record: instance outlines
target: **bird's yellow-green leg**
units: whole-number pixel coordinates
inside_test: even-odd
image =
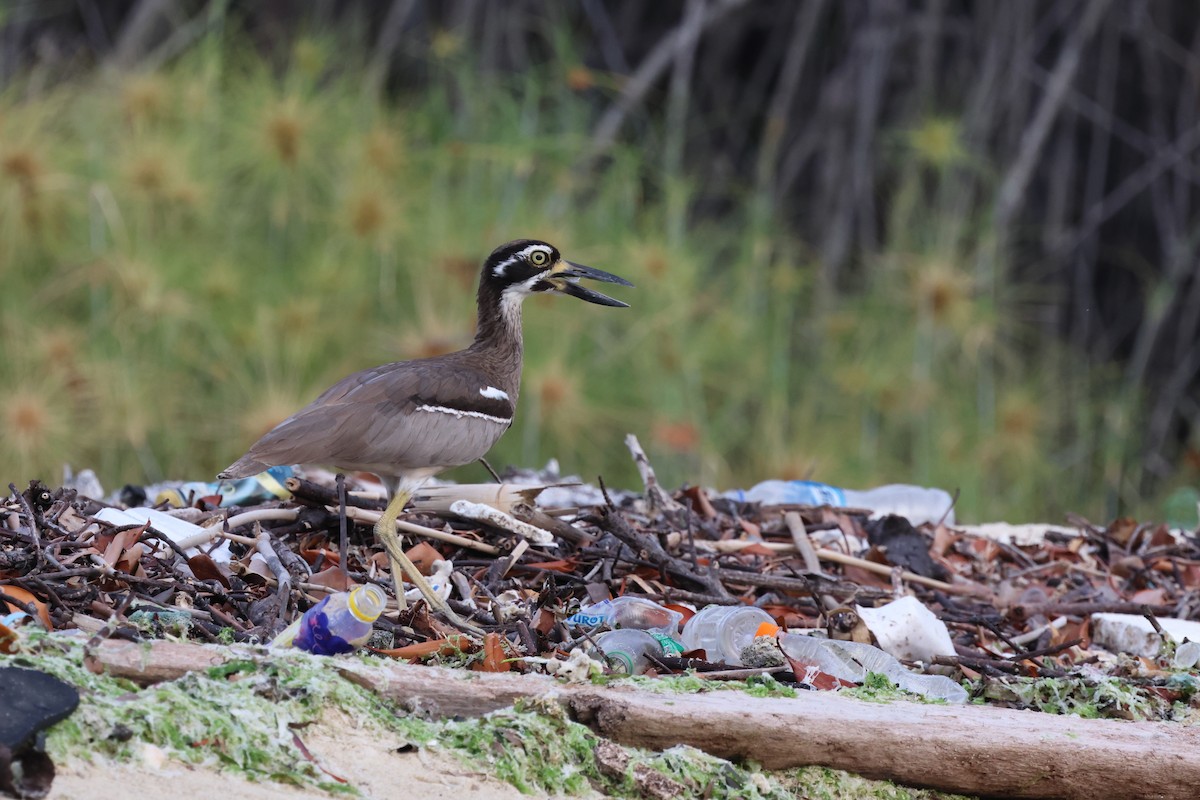
[[[386,509],[374,528],[375,535],[382,543],[389,557],[397,602],[400,610],[407,607],[401,574],[403,572],[416,587],[432,608],[442,613],[459,628],[483,635],[484,631],[459,617],[442,598],[437,595],[413,562],[405,555],[396,527],[397,518],[411,495],[411,490],[403,488],[395,492]]]

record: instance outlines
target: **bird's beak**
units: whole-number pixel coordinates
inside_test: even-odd
[[[617,300],[578,284],[579,279],[583,278],[633,287],[632,283],[616,275],[569,261],[561,261],[553,270],[553,276],[546,279],[557,292],[565,294],[596,304],[614,307],[628,307],[627,303]]]

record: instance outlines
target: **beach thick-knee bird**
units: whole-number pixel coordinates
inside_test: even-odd
[[[374,473],[383,481],[391,500],[374,530],[390,557],[398,601],[404,603],[399,574],[401,569],[434,607],[461,622],[435,594],[403,551],[394,523],[410,496],[426,479],[448,468],[479,460],[511,425],[519,393],[523,354],[521,313],[523,300],[534,293],[551,292],[566,294],[595,304],[619,307],[628,305],[579,284],[580,278],[630,286],[630,282],[609,273],[564,260],[554,246],[537,240],[516,240],[496,248],[483,264],[477,296],[478,318],[475,340],[468,348],[447,355],[382,365],[349,375],[259,439],[248,452],[218,475],[222,480],[249,477],[276,465],[329,464],[341,469]]]

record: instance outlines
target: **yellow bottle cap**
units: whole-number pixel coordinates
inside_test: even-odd
[[[382,613],[386,604],[386,595],[382,588],[374,584],[365,584],[352,589],[348,601],[348,608],[355,617],[364,622],[374,622]]]

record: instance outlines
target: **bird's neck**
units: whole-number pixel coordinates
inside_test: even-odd
[[[523,295],[512,292],[497,291],[490,286],[480,288],[478,300],[478,319],[475,340],[469,349],[482,355],[486,354],[493,367],[501,370],[510,369],[519,379],[523,350],[522,327],[522,307]]]

